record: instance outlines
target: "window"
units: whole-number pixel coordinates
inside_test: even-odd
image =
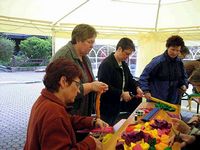
[[[89,56],[92,66],[93,70],[94,76],[97,77],[97,74],[99,66],[103,60],[113,52],[114,52],[116,47],[117,46],[113,45],[105,44],[107,45],[101,44],[97,45],[94,45],[93,49],[90,52],[88,56]],[[128,65],[133,76],[135,75],[136,64],[137,52],[137,48],[136,46],[136,51],[133,53],[131,55],[127,61]]]

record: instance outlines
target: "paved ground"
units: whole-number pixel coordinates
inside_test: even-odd
[[[26,134],[28,120],[31,108],[34,102],[39,95],[41,90],[43,87],[42,80],[44,73],[45,72],[9,72],[11,73],[0,72],[0,128],[0,150],[22,150],[24,145]],[[182,115],[188,118],[190,118],[192,114],[191,113],[186,111],[182,111]],[[187,104],[185,101],[183,104],[184,109]]]
[[[27,125],[30,112],[32,105],[40,93],[41,89],[43,88],[42,79],[44,73],[26,72],[4,73],[0,72],[0,127],[0,149],[3,150],[22,150],[24,145],[26,134]]]

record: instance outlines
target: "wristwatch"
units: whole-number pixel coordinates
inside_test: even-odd
[[[136,97],[135,96],[132,92],[129,92],[129,94],[131,97],[132,98]]]
[[[95,129],[96,126],[97,118],[94,118],[92,122],[92,125]]]

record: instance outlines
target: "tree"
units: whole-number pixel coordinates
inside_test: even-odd
[[[51,46],[51,40],[49,39],[42,39],[35,37],[31,37],[29,38],[28,38],[20,43],[20,49],[28,58],[33,59],[46,59],[50,58],[51,54],[52,47]]]
[[[4,37],[0,37],[0,64],[4,64],[5,65],[9,64],[13,55],[14,50],[15,46],[15,42]]]

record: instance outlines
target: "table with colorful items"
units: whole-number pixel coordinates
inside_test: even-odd
[[[180,144],[179,142],[175,142],[172,144],[170,144],[170,139],[173,135],[178,133],[176,129],[173,126],[171,118],[179,118],[180,110],[180,106],[175,105],[175,107],[173,108],[163,105],[159,103],[149,102],[142,102],[138,107],[129,117],[116,132],[112,134],[112,133],[105,135],[102,142],[103,142],[103,149],[106,150],[142,150],[179,150],[180,148]],[[159,110],[154,108],[159,107]],[[168,145],[172,145],[171,147]]]

